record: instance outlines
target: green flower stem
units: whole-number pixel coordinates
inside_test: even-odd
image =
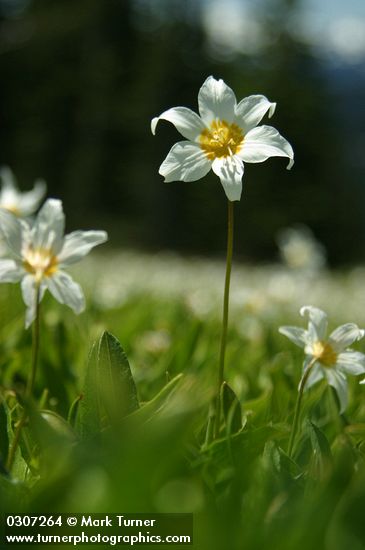
[[[40,285],[38,284],[36,288],[36,313],[33,326],[32,353],[32,359],[30,375],[27,382],[25,393],[25,397],[29,399],[32,395],[36,374],[39,352],[40,328]],[[9,452],[6,465],[8,471],[10,472],[14,462],[16,451],[18,447],[22,430],[27,420],[27,414],[24,408],[21,417],[17,425],[13,440]]]
[[[32,396],[36,373],[37,368],[39,351],[40,331],[40,284],[38,284],[36,288],[36,313],[33,326],[32,357],[31,373],[28,379],[25,396],[28,398]]]
[[[223,310],[222,330],[221,334],[220,351],[217,388],[216,403],[215,425],[214,434],[215,438],[217,438],[219,434],[221,411],[221,399],[220,392],[222,384],[224,380],[224,374],[225,356],[227,336],[229,305],[229,297],[231,273],[233,248],[234,218],[234,203],[228,200],[228,219],[227,242],[226,270],[225,279]]]
[[[312,368],[316,361],[316,358],[313,358],[308,365],[300,382],[296,404],[293,422],[289,444],[288,449],[288,454],[291,458],[295,439],[298,428],[302,399],[305,386]]]

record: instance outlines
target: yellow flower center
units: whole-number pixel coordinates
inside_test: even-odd
[[[337,355],[330,344],[328,342],[318,341],[313,344],[312,349],[312,354],[323,366],[328,367],[334,366],[337,360]]]
[[[242,146],[244,138],[242,130],[237,124],[233,123],[230,124],[224,120],[214,120],[209,128],[204,129],[200,135],[199,139],[201,147],[209,159],[212,160],[218,158],[230,156],[236,154]]]
[[[26,271],[36,276],[37,281],[39,281],[44,277],[48,277],[53,275],[57,271],[58,265],[58,261],[56,256],[54,256],[51,250],[44,248],[29,248],[24,255],[23,265]]]
[[[20,214],[20,212],[17,206],[9,204],[10,205],[5,205],[3,208],[8,211],[12,213],[17,216],[21,215]]]

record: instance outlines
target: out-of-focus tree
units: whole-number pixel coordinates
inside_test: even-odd
[[[276,253],[274,236],[279,228],[298,222],[307,223],[327,247],[331,261],[359,259],[359,241],[352,238],[352,234],[363,235],[362,191],[355,186],[359,172],[349,165],[341,119],[338,115],[320,63],[295,36],[291,24],[301,7],[300,0],[261,0],[255,4],[254,19],[241,22],[231,29],[227,4],[215,0],[0,0],[0,67],[2,79],[0,113],[0,162],[11,165],[21,182],[31,182],[37,176],[46,177],[51,194],[64,198],[71,226],[98,224],[109,229],[114,244],[159,248],[164,247],[195,252],[219,252],[224,249],[225,203],[218,179],[211,174],[201,182],[163,184],[157,169],[176,138],[176,131],[167,124],[161,124],[157,139],[150,135],[150,119],[168,107],[182,104],[197,110],[197,91],[208,74],[224,78],[240,98],[253,93],[263,93],[278,103],[274,124],[294,146],[297,164],[287,173],[283,159],[273,159],[261,165],[246,165],[243,198],[237,208],[237,232],[240,236],[240,255],[254,259],[272,258]],[[230,46],[224,44],[224,32],[236,32]],[[236,9],[247,9],[252,4],[236,0]],[[222,15],[217,18],[217,5]]]

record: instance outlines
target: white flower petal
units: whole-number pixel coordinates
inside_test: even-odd
[[[19,282],[24,274],[24,272],[14,260],[6,259],[0,259],[0,283],[14,283]]]
[[[347,374],[359,375],[365,373],[365,354],[355,351],[344,351],[338,355],[335,367]]]
[[[312,306],[303,306],[300,311],[301,316],[309,315],[308,334],[308,338],[310,342],[320,341],[325,339],[328,323],[326,313],[320,309]]]
[[[79,261],[86,255],[89,253],[92,248],[107,241],[108,236],[105,231],[92,231],[76,231],[69,234],[65,237],[63,247],[58,256],[58,262],[62,265],[69,265]]]
[[[56,199],[48,199],[42,207],[37,217],[34,225],[32,229],[32,240],[34,248],[42,248],[51,249],[56,256],[61,249],[63,244],[63,239],[65,220],[61,201]]]
[[[22,225],[15,215],[8,211],[0,208],[0,233],[6,242],[8,246],[13,254],[20,258],[21,257],[22,243]]]
[[[338,396],[340,404],[340,413],[342,414],[345,410],[347,406],[348,402],[348,389],[346,377],[343,373],[336,370],[332,368],[325,368],[324,372],[328,382],[335,390]]]
[[[3,189],[10,189],[14,191],[18,190],[17,189],[16,181],[13,173],[11,169],[7,166],[2,166],[0,169],[0,177],[2,184]]]
[[[295,344],[299,346],[304,348],[307,342],[307,332],[303,329],[298,327],[290,326],[283,326],[279,328],[279,332],[285,336]]]
[[[4,166],[0,170],[0,178],[2,182],[2,188],[0,192],[0,207],[7,209],[20,216],[28,216],[34,213],[37,209],[46,191],[46,184],[41,180],[36,181],[34,188],[30,191],[26,192],[20,192],[18,189],[15,178],[9,167]]]
[[[60,270],[51,277],[45,278],[45,283],[53,296],[62,304],[68,305],[77,315],[85,309],[85,300],[83,292],[79,284],[74,281],[71,276]]]
[[[37,283],[33,275],[29,274],[22,279],[21,283],[21,287],[23,299],[27,307],[26,312],[25,326],[27,329],[31,325],[35,318],[36,314],[36,295],[37,291],[36,287]],[[41,283],[40,289],[40,293],[39,302],[42,300],[46,289],[44,283]]]
[[[325,377],[324,376],[323,370],[319,364],[315,363],[311,369],[311,371],[308,377],[304,390],[305,391],[312,387],[315,384]],[[306,368],[311,361],[313,357],[309,357],[306,361],[306,364],[303,370],[303,376],[306,369]]]
[[[243,164],[237,156],[233,156],[231,157],[227,157],[217,158],[213,161],[212,168],[214,172],[220,179],[227,197],[231,201],[240,201],[242,190],[242,178],[244,170]]]
[[[338,327],[331,333],[329,337],[329,341],[332,346],[337,353],[345,349],[357,340],[361,339],[364,335],[364,330],[359,329],[357,325],[353,323],[348,323]]]
[[[158,117],[153,118],[151,124],[151,131],[154,136],[157,124],[162,119],[171,122],[184,138],[195,142],[199,136],[206,127],[201,118],[193,111],[185,107],[174,107],[176,108],[171,108],[164,112]]]
[[[199,111],[202,119],[207,126],[209,126],[214,119],[224,120],[229,123],[233,122],[235,114],[236,100],[234,92],[226,85],[222,79],[217,80],[210,76],[206,80],[200,89],[198,96]]]
[[[37,180],[35,183],[34,188],[30,191],[19,194],[18,204],[18,208],[20,215],[25,216],[29,216],[33,214],[38,208],[40,203],[44,197],[46,193],[46,183],[42,180]]]
[[[245,135],[241,150],[236,154],[245,162],[257,163],[265,161],[271,157],[286,157],[290,159],[290,161],[287,167],[288,169],[292,168],[294,155],[292,147],[286,139],[282,137],[276,129],[269,126],[264,125],[252,129]]]
[[[272,103],[264,95],[252,95],[241,100],[235,109],[235,121],[243,130],[246,135],[252,128],[256,127],[269,110],[269,119],[275,113],[276,103]]]
[[[165,182],[169,182],[181,180],[186,182],[195,181],[205,176],[210,170],[212,163],[198,145],[187,141],[183,141],[175,144],[172,148],[160,167],[159,172],[165,178]]]

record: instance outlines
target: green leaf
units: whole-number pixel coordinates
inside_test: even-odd
[[[241,405],[235,393],[229,385],[224,381],[221,388],[221,396],[223,413],[227,430],[229,434],[237,432],[241,430],[243,425],[242,418],[242,412]]]
[[[98,369],[98,346],[95,342],[89,354],[84,382],[83,392],[79,407],[79,412],[76,425],[78,432],[83,440],[93,436],[100,431],[101,424],[100,419],[100,409],[98,397]]]
[[[70,425],[70,426],[74,427],[77,419],[78,410],[79,408],[80,402],[82,399],[82,395],[78,395],[74,400],[71,405],[68,413],[67,420]]]
[[[104,332],[99,342],[98,368],[100,396],[106,411],[111,419],[123,417],[138,409],[139,405],[135,383],[133,379],[129,363],[127,357],[122,348],[118,340],[108,332]]]
[[[132,375],[128,360],[118,340],[108,332],[104,332],[98,342],[94,344],[89,356],[84,384],[83,396],[79,404],[79,411],[77,419],[77,429],[82,438],[89,438],[100,432],[106,415],[111,422],[119,421],[127,415],[137,410],[139,406],[136,387]]]
[[[22,455],[21,449],[21,445],[18,445],[16,450],[12,468],[11,473],[13,478],[18,479],[24,481],[26,477],[28,470],[28,466]],[[17,414],[18,407],[15,407],[12,412],[9,407],[5,401],[3,403],[7,419],[7,431],[9,443],[9,451],[14,440],[14,434],[12,414],[14,412]],[[19,414],[19,418],[17,417],[18,422],[20,418]]]
[[[355,424],[346,425],[344,429],[347,434],[348,434],[352,436],[359,437],[364,437],[365,435],[365,423],[359,423]]]
[[[139,421],[143,421],[147,420],[159,412],[164,408],[172,394],[173,394],[178,384],[184,375],[181,373],[176,376],[162,388],[158,394],[151,400],[147,402],[136,411],[128,417],[134,419],[138,419]]]
[[[9,446],[9,442],[7,426],[7,414],[5,408],[5,404],[0,400],[0,460],[2,464],[5,464],[7,458]]]
[[[324,433],[314,424],[310,421],[308,421],[309,430],[311,443],[313,451],[312,468],[312,472],[315,477],[322,478],[326,475],[329,469],[333,463],[333,459],[331,450],[330,445]]]
[[[70,425],[65,419],[53,411],[49,410],[41,410],[40,413],[41,418],[45,421],[48,426],[56,433],[59,438],[66,439],[70,441],[75,441],[75,434]]]
[[[28,490],[25,484],[22,483],[18,480],[11,479],[11,478],[0,474],[0,492],[1,496],[0,503],[0,515],[9,514],[10,509],[14,513],[15,511],[20,512],[25,511],[28,500]]]

